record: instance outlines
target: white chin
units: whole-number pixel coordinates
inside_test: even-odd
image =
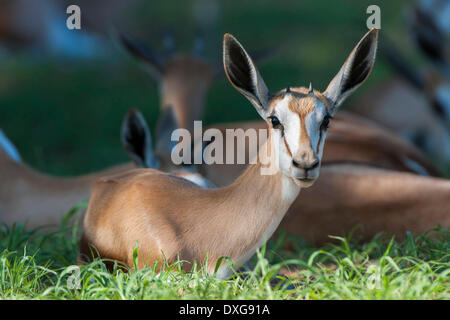
[[[317,179],[301,179],[293,178],[295,184],[303,188],[307,188],[312,186],[316,180]]]

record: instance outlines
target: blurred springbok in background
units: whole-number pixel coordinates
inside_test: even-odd
[[[304,191],[301,200],[296,200],[281,224],[281,229],[319,243],[329,240],[328,235],[346,235],[357,225],[364,226],[360,233],[366,240],[380,232],[387,232],[402,238],[407,230],[415,233],[421,233],[439,224],[448,225],[449,219],[445,206],[445,197],[449,195],[448,183],[441,179],[423,178],[418,175],[440,176],[438,172],[422,153],[410,144],[381,128],[368,119],[350,113],[342,112],[335,116],[329,130],[322,162],[323,168],[327,173],[327,178],[319,178],[316,184]],[[216,164],[200,166],[199,171],[217,186],[230,185],[245,169],[247,165]],[[259,121],[249,121],[223,124],[216,124],[209,127],[219,129],[225,137],[226,129],[267,129],[266,123]],[[178,81],[191,83],[190,72],[181,72],[185,77]],[[431,197],[440,197],[438,202],[426,202]],[[140,44],[142,52],[152,52]],[[404,181],[411,182],[410,187],[404,188]],[[193,87],[192,95],[200,94]],[[166,137],[165,145],[169,145],[170,138]],[[173,92],[163,92],[162,94],[177,94]],[[227,151],[223,149],[224,159]],[[423,182],[427,187],[421,188]],[[197,105],[198,109],[204,105]],[[195,114],[202,113],[196,110]],[[262,144],[266,141],[258,141]]]
[[[162,167],[172,174],[185,179],[203,188],[213,188],[214,186],[211,182],[198,173],[194,172],[185,166],[175,166],[171,160],[170,163],[164,163],[170,156],[170,154],[162,156],[155,154],[149,127],[142,114],[137,109],[130,109],[124,118],[121,130],[121,137],[122,145],[131,159],[138,168],[146,168],[159,169]],[[159,124],[156,130],[157,134],[169,135],[177,128],[177,123],[171,108],[166,108],[160,118]]]
[[[122,144],[134,163],[118,165],[108,169],[82,176],[70,178],[59,178],[39,173],[22,162],[19,151],[0,129],[0,223],[4,223],[9,226],[15,223],[26,223],[28,228],[45,227],[54,227],[60,223],[69,210],[81,202],[89,199],[92,187],[99,178],[126,171],[137,167],[156,168],[164,168],[168,171],[174,171],[175,175],[186,179],[202,187],[209,188],[215,186],[193,170],[186,166],[180,167],[174,165],[171,161],[167,162],[171,154],[155,154],[149,129],[142,115],[132,108],[126,115],[123,122],[121,132]],[[156,137],[168,137],[178,127],[172,111],[169,107],[160,117],[156,131]]]
[[[40,173],[21,162],[20,155],[13,145],[4,134],[0,132],[0,223],[4,223],[9,226],[15,223],[26,223],[27,228],[33,228],[47,226],[53,227],[60,224],[64,216],[75,206],[81,202],[89,199],[91,188],[97,179],[103,176],[121,172],[135,167],[130,164],[121,165],[95,173],[71,178],[59,178]]]
[[[139,169],[101,179],[95,186],[84,221],[84,230],[80,246],[80,260],[91,257],[91,247],[99,257],[121,261],[133,268],[133,250],[138,243],[139,268],[159,262],[164,266],[162,259],[171,264],[180,259],[185,270],[191,269],[195,262],[204,264],[207,258],[206,272],[213,273],[218,265],[217,277],[226,278],[233,272],[230,266],[218,260],[225,255],[235,263],[244,264],[273,233],[302,188],[310,187],[319,176],[320,165],[329,122],[343,101],[367,79],[374,65],[379,30],[373,29],[367,33],[355,47],[340,70],[323,93],[311,88],[297,87],[271,94],[251,58],[242,46],[233,36],[225,34],[223,45],[223,59],[226,75],[233,86],[249,100],[270,128],[267,140],[260,149],[255,164],[251,164],[240,177],[227,187],[206,189],[173,175],[150,169]],[[273,171],[269,174],[263,174],[264,167],[272,167]]]
[[[450,79],[450,1],[446,0],[420,0],[407,11],[407,15],[410,32],[416,44],[423,54],[433,62],[441,72],[443,72]]]
[[[450,78],[430,67],[423,70],[419,70],[408,63],[406,59],[390,40],[385,37],[381,40],[380,57],[387,61],[398,76],[370,89],[367,93],[355,101],[350,107],[352,111],[364,116],[387,128],[413,143],[444,164],[450,163]]]

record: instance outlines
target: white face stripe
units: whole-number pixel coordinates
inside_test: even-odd
[[[290,95],[286,95],[277,105],[275,109],[275,114],[283,125],[284,127],[284,138],[292,155],[296,154],[300,147],[299,143],[300,139],[301,129],[300,117],[297,113],[293,112],[289,109],[289,103],[292,98]]]

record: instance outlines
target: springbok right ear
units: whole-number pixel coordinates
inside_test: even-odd
[[[260,115],[265,119],[268,117],[268,109],[269,91],[265,84],[252,59],[239,42],[232,35],[228,33],[224,35],[223,44],[223,60],[225,73],[231,84],[249,100],[253,104]]]
[[[331,104],[330,114],[334,114],[338,106],[366,80],[372,71],[375,62],[378,40],[379,29],[372,29],[363,37],[352,51],[344,64],[338,73],[329,84],[324,94],[329,100]]]
[[[155,156],[153,150],[150,131],[144,118],[140,112],[134,109],[130,109],[123,120],[121,134],[122,145],[123,145],[128,154],[139,168],[153,168],[155,169],[159,167],[159,161]]]
[[[165,65],[164,60],[161,56],[154,52],[148,47],[142,43],[125,35],[121,34],[119,37],[120,42],[125,49],[133,56],[138,59],[138,61],[142,63],[143,67],[147,70],[153,79],[158,82],[161,80],[164,70]]]

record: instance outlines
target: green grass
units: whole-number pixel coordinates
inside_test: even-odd
[[[259,251],[250,263],[253,267],[243,270],[226,280],[220,280],[213,276],[207,275],[201,267],[191,272],[181,272],[182,261],[169,265],[165,264],[161,273],[157,274],[156,265],[134,272],[126,272],[119,267],[110,273],[100,259],[80,267],[78,288],[71,287],[76,259],[79,236],[78,222],[69,228],[63,222],[57,231],[45,233],[40,230],[28,230],[23,226],[3,227],[0,233],[0,299],[291,299],[450,299],[450,230],[437,229],[416,237],[407,234],[403,241],[396,241],[385,235],[378,235],[369,242],[361,243],[356,239],[346,238],[335,238],[336,242],[319,248],[310,245],[300,239],[288,239],[296,244],[293,249],[287,250],[280,249],[284,237],[271,241]]]

